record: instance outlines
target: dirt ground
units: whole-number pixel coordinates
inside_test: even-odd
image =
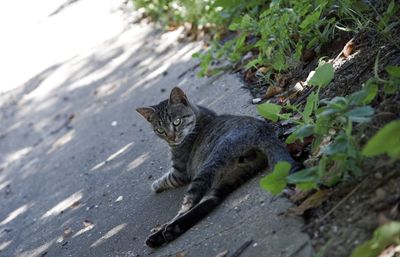
[[[350,255],[355,246],[371,238],[374,230],[381,224],[389,220],[400,220],[400,162],[389,165],[389,160],[383,156],[378,158],[368,159],[363,166],[364,175],[345,182],[333,188],[328,189],[330,195],[329,199],[316,208],[306,211],[303,215],[306,221],[304,229],[312,239],[314,249],[329,257],[342,257]],[[400,66],[400,49],[398,45],[400,41],[400,31],[399,29],[392,35],[397,35],[393,38],[385,37],[376,33],[368,32],[360,33],[354,36],[353,41],[355,46],[352,54],[346,58],[342,57],[336,58],[351,37],[345,34],[340,38],[336,39],[319,54],[335,60],[334,65],[336,67],[334,80],[323,90],[321,98],[331,98],[337,96],[344,96],[361,89],[363,83],[374,76],[374,65],[379,51],[379,75],[385,79],[384,68],[389,65]],[[368,127],[356,126],[356,130],[360,135],[362,145],[381,127],[392,120],[399,119],[400,113],[400,94],[386,95],[381,90],[371,104],[377,112]],[[316,67],[319,58],[315,56],[310,62],[286,74],[284,85],[285,90],[289,91],[297,81],[304,80],[310,71]],[[251,78],[247,84],[254,97],[263,97],[268,90],[256,76],[249,76],[249,71],[243,75],[244,80]],[[296,100],[300,103],[305,101],[307,90],[299,94]],[[301,155],[300,161],[307,159],[307,155]],[[274,102],[280,101],[276,98],[270,100]]]

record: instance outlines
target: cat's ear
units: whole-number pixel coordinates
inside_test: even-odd
[[[141,108],[137,108],[136,111],[143,117],[148,121],[150,121],[151,116],[154,115],[155,111],[155,109],[151,107],[139,107]]]
[[[185,105],[186,107],[188,104],[188,100],[183,90],[178,87],[174,87],[171,91],[170,95],[169,104],[178,104],[180,103]]]

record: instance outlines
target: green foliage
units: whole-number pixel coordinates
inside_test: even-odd
[[[382,253],[385,248],[391,245],[400,245],[400,222],[392,221],[381,226],[377,229],[375,231],[372,239],[358,246],[352,253],[350,257],[375,257]]]
[[[389,123],[379,130],[368,142],[362,151],[363,155],[370,157],[382,154],[387,154],[393,159],[400,159],[400,122],[398,119],[397,121],[393,121]]]
[[[260,186],[264,189],[270,192],[275,195],[281,192],[286,186],[286,178],[288,175],[291,168],[291,164],[287,162],[281,161],[283,162],[278,162],[275,166],[272,172],[263,178],[262,178],[260,182]]]
[[[363,159],[358,143],[353,131],[353,125],[369,122],[374,113],[374,109],[368,105],[375,97],[378,91],[377,85],[372,83],[366,84],[361,90],[344,97],[335,97],[331,99],[319,100],[319,90],[329,84],[333,77],[333,67],[327,63],[320,66],[310,80],[310,82],[317,87],[317,92],[313,92],[308,96],[304,108],[288,104],[283,107],[269,103],[264,104],[257,107],[260,114],[264,117],[273,121],[282,120],[288,120],[296,124],[291,135],[287,138],[286,143],[292,143],[298,140],[302,140],[306,137],[312,136],[314,140],[312,144],[312,153],[320,158],[317,164],[291,175],[286,178],[287,183],[295,184],[302,189],[307,189],[316,188],[321,185],[331,186],[350,176],[358,176],[362,175],[361,167]],[[283,109],[290,111],[286,113],[281,113]],[[300,121],[298,118],[298,114],[300,114]],[[297,119],[294,118],[297,112]]]
[[[323,64],[317,68],[314,74],[309,81],[309,84],[316,86],[320,87],[318,88],[322,88],[324,87],[330,83],[334,77],[334,73],[333,64],[329,63],[325,63]]]

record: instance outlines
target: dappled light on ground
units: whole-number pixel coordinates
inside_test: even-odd
[[[47,154],[51,154],[52,153],[63,146],[69,142],[74,138],[75,134],[75,130],[72,130],[66,133],[54,142],[51,147],[48,151]]]
[[[0,222],[0,226],[1,226],[5,225],[13,220],[27,211],[30,206],[31,205],[25,204],[20,207],[16,209],[9,214],[8,215],[4,220]]]
[[[42,219],[43,219],[51,217],[59,214],[69,208],[75,203],[80,201],[82,199],[83,195],[81,191],[77,191],[79,192],[76,192],[60,202],[50,209],[44,214],[39,218]]]
[[[101,162],[97,164],[93,167],[92,167],[91,171],[94,171],[102,167],[107,163],[115,159],[125,153],[133,144],[133,142],[132,142],[130,143],[129,143],[114,153],[109,156],[106,160]]]
[[[10,245],[12,242],[12,240],[8,240],[10,241],[1,242],[0,245],[0,252],[6,249],[8,245]]]
[[[37,247],[31,250],[20,252],[15,254],[16,257],[35,257],[43,255],[43,254],[55,241],[55,239],[52,240]]]
[[[125,223],[118,225],[112,229],[110,230],[104,235],[92,244],[90,247],[94,247],[98,246],[103,243],[110,238],[116,235],[117,234],[126,227],[127,224]]]
[[[134,170],[147,160],[149,159],[150,155],[150,153],[148,152],[141,155],[134,160],[127,166],[127,170],[130,171]]]

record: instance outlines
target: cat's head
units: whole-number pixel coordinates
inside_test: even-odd
[[[170,145],[180,145],[188,135],[194,130],[196,121],[196,115],[184,92],[180,88],[176,87],[171,90],[169,99],[165,100],[154,106],[137,108],[136,111],[150,123],[155,134],[166,141]]]

